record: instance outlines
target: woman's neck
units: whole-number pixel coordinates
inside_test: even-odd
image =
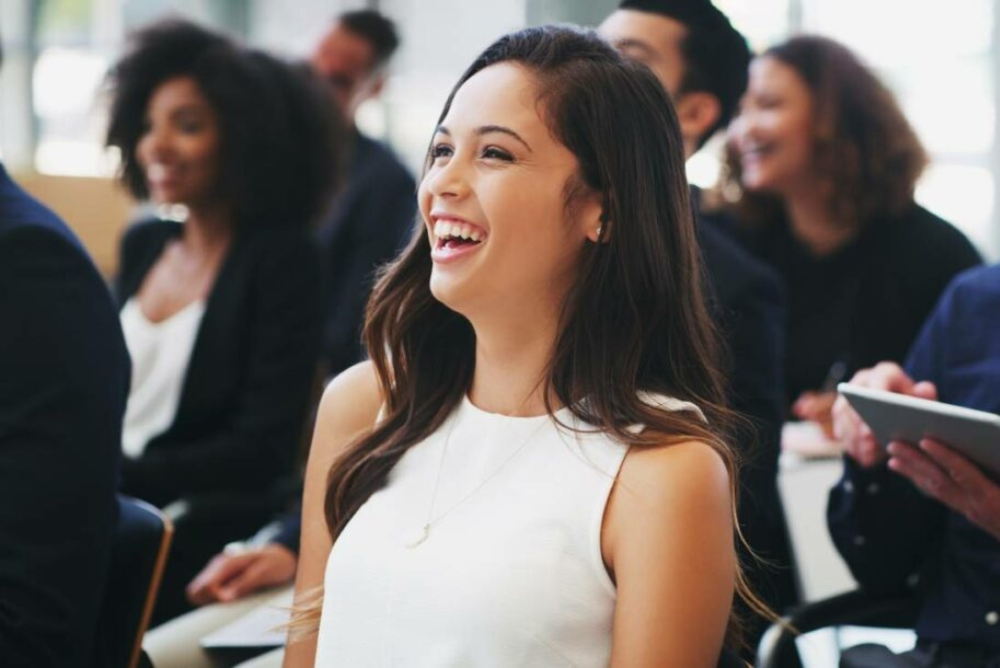
[[[228,246],[233,235],[234,225],[230,207],[220,204],[189,207],[189,214],[184,226],[183,241],[188,251],[200,256],[212,256],[221,255]]]
[[[829,199],[821,194],[819,188],[805,188],[798,192],[785,196],[785,204],[793,235],[801,243],[815,256],[826,256],[843,247],[857,235],[857,225],[838,220],[829,204]]]
[[[532,416],[545,414],[545,379],[552,356],[557,328],[555,318],[518,318],[509,316],[488,324],[473,322],[476,335],[475,371],[469,395],[473,404],[488,412],[514,416]]]

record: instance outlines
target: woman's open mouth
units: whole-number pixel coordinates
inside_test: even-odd
[[[468,253],[474,250],[483,243],[488,235],[483,229],[475,225],[456,220],[438,220],[433,224],[434,244],[432,251],[432,259],[437,262],[446,262]]]

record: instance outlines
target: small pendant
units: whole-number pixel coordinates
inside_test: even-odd
[[[426,524],[418,528],[405,531],[402,536],[402,545],[407,548],[411,549],[415,548],[424,542],[429,537],[429,525]]]

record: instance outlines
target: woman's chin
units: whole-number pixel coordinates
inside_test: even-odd
[[[741,175],[741,184],[746,191],[783,197],[801,181],[801,173],[791,172],[782,165],[782,169],[760,169],[748,170]]]
[[[742,180],[742,185],[745,191],[762,194],[772,194],[775,192],[774,185],[772,180],[763,175],[753,175],[748,177],[746,175]]]
[[[468,282],[455,276],[445,275],[435,268],[430,277],[430,292],[435,299],[450,309],[459,313],[465,313],[474,302],[474,291],[468,286]]]
[[[166,191],[160,190],[151,192],[150,199],[156,206],[164,207],[187,206],[186,198],[179,194],[171,191]]]
[[[451,277],[442,276],[436,269],[431,273],[429,286],[431,293],[438,301],[450,307],[458,295],[462,292],[460,282]]]

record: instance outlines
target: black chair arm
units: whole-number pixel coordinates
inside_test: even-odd
[[[790,611],[783,619],[783,624],[774,624],[765,633],[759,645],[755,664],[755,668],[782,668],[798,665],[793,658],[797,658],[795,640],[798,635],[826,627],[845,625],[873,626],[892,628],[911,628],[915,624],[917,613],[917,600],[913,591],[908,590],[891,594],[874,594],[861,590],[855,590],[846,593],[800,606]]]

